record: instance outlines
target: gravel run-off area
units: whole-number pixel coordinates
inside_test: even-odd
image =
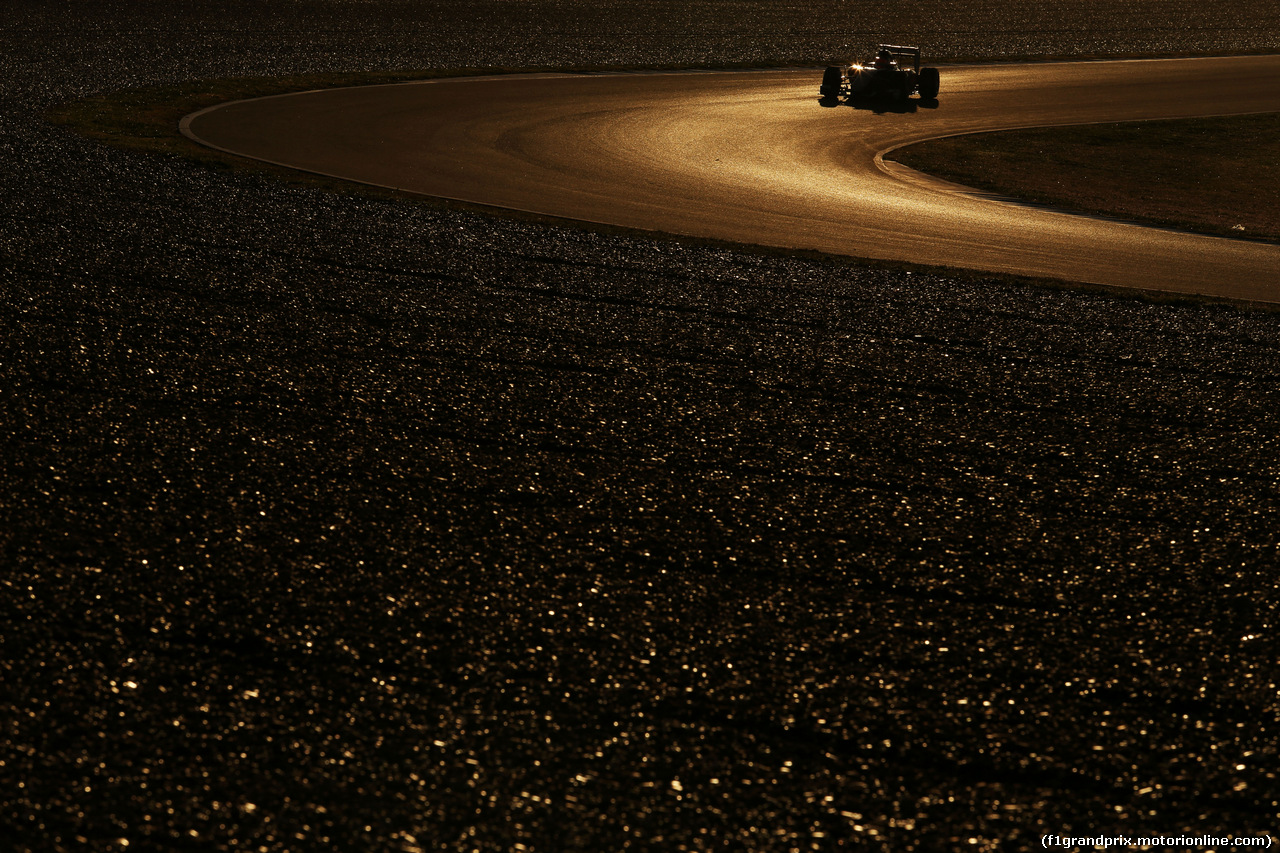
[[[246,173],[112,150],[45,121],[50,106],[89,94],[203,78],[395,69],[826,62],[883,40],[922,43],[933,57],[1090,56],[1280,50],[1280,15],[1272,2],[950,0],[888,3],[271,0],[103,3],[7,0],[0,8],[0,836],[9,851],[168,850],[232,851],[1029,849],[1044,835],[1252,835],[1277,831],[1277,537],[1280,530],[1280,314],[1237,306],[1161,301],[580,230],[401,200],[342,195]]]

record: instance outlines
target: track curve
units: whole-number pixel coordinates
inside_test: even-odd
[[[940,101],[885,113],[820,103],[815,70],[574,75],[513,75],[324,90],[227,103],[185,117],[181,130],[200,144],[252,158],[334,177],[440,197],[579,220],[739,242],[1129,287],[1280,303],[1280,246],[1196,235],[1013,204],[943,183],[882,159],[897,147],[940,136],[1037,126],[1280,111],[1280,56],[946,67]]]

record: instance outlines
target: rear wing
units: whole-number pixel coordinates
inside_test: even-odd
[[[921,48],[913,46],[905,46],[880,44],[878,50],[888,51],[896,61],[901,57],[910,58],[915,72],[919,73],[921,58]],[[899,61],[900,66],[903,64]]]

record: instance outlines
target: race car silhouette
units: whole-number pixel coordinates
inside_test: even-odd
[[[880,44],[874,59],[866,63],[854,63],[844,66],[830,66],[825,69],[819,94],[827,98],[837,98],[844,96],[850,100],[889,97],[904,101],[917,92],[923,100],[935,100],[939,92],[940,78],[938,69],[930,67],[921,68],[921,50],[917,47]]]

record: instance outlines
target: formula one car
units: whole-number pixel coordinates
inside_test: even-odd
[[[845,66],[830,66],[826,68],[819,93],[828,98],[846,97],[851,100],[890,97],[904,101],[917,91],[921,99],[934,100],[939,92],[940,80],[938,69],[930,67],[921,68],[921,50],[917,47],[880,44],[873,60],[865,64],[855,63]]]

